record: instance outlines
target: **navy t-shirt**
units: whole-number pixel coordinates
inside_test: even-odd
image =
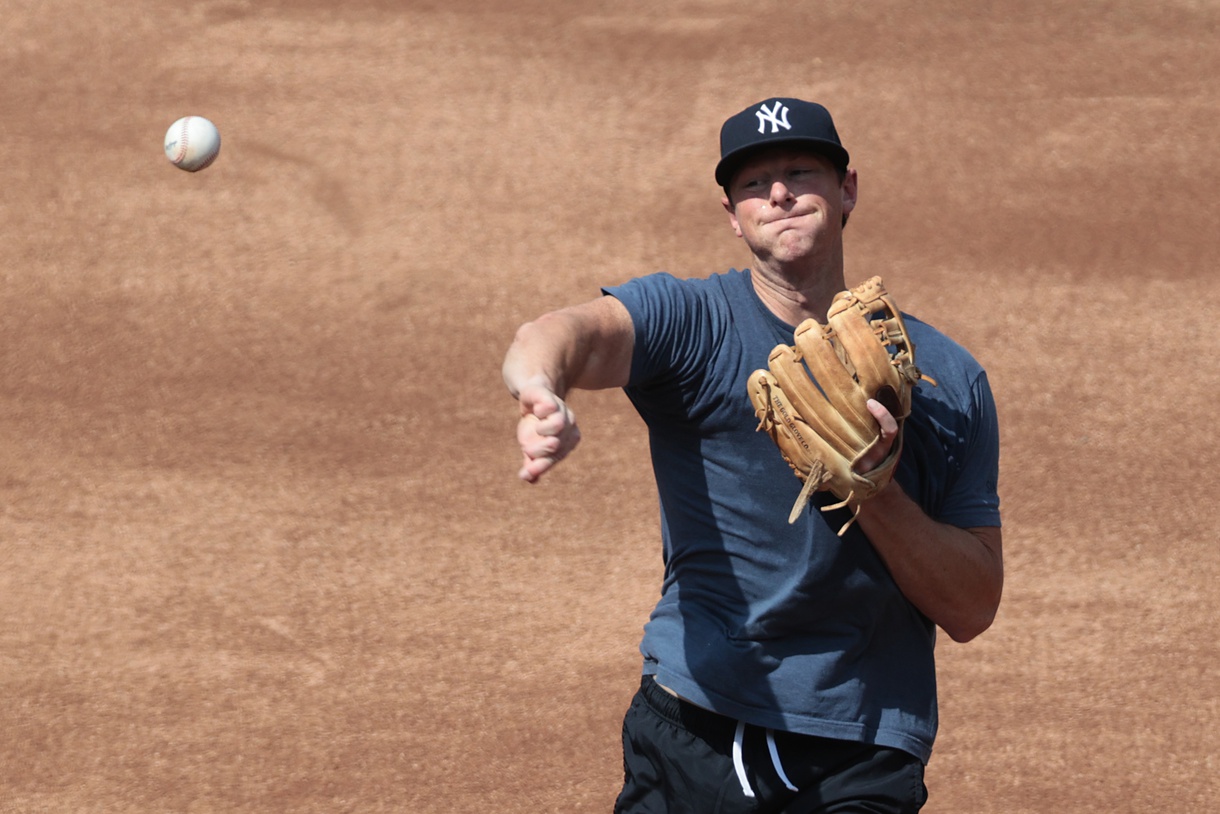
[[[933,624],[906,600],[857,524],[841,538],[835,533],[851,515],[844,509],[824,513],[818,508],[837,499],[820,492],[794,525],[787,518],[802,486],[766,433],[759,431],[746,381],[777,344],[792,344],[794,328],[771,313],[754,292],[747,271],[732,270],[706,279],[682,280],[661,272],[603,290],[623,303],[634,321],[635,347],[627,394],[647,425],[660,503],[664,566],[663,592],[647,624],[641,644],[645,672],[694,703],[756,726],[900,748],[927,761],[937,728]],[[914,391],[896,480],[933,518],[959,527],[1000,526],[997,490],[999,447],[995,408],[984,371],[964,349],[928,325],[904,314],[918,366],[939,385],[920,382]]]

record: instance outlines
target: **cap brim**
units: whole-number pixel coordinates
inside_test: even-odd
[[[727,187],[731,181],[733,176],[742,163],[755,153],[775,147],[792,146],[806,147],[830,159],[837,169],[845,170],[849,163],[849,154],[842,146],[829,140],[805,137],[787,137],[751,144],[737,149],[723,156],[715,170],[715,179],[720,187]]]

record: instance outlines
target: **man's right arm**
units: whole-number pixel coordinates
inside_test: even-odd
[[[628,383],[634,346],[634,327],[627,309],[614,297],[604,296],[590,302],[546,314],[520,327],[505,357],[502,372],[508,391],[519,401],[521,413],[516,436],[523,455],[523,464],[518,476],[527,482],[534,483],[556,463],[566,457],[580,441],[580,431],[565,399],[571,389],[604,389],[624,386]]]

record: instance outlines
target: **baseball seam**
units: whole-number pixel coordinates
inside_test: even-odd
[[[190,117],[188,117],[182,121],[180,130],[178,150],[173,161],[174,164],[180,164],[185,160],[188,144],[188,133]]]
[[[210,155],[197,167],[195,171],[199,171],[208,168],[215,160],[218,156],[220,143],[218,135],[216,144]]]

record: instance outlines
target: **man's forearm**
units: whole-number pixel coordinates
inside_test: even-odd
[[[858,522],[887,566],[896,583],[910,602],[957,641],[968,641],[990,627],[998,608],[1004,582],[1000,528],[964,529],[937,522],[929,516],[893,481],[887,488],[862,506]]]
[[[567,386],[565,370],[572,365],[573,343],[563,323],[543,317],[519,328],[506,354],[502,368],[504,381],[512,396],[517,397],[522,389],[531,384],[540,385],[562,397],[566,394]]]
[[[571,388],[600,389],[625,386],[629,377],[634,334],[630,318],[622,304],[609,296],[585,304],[546,314],[520,327],[506,355],[502,370],[506,386],[515,397],[526,384],[541,384],[563,398]]]

